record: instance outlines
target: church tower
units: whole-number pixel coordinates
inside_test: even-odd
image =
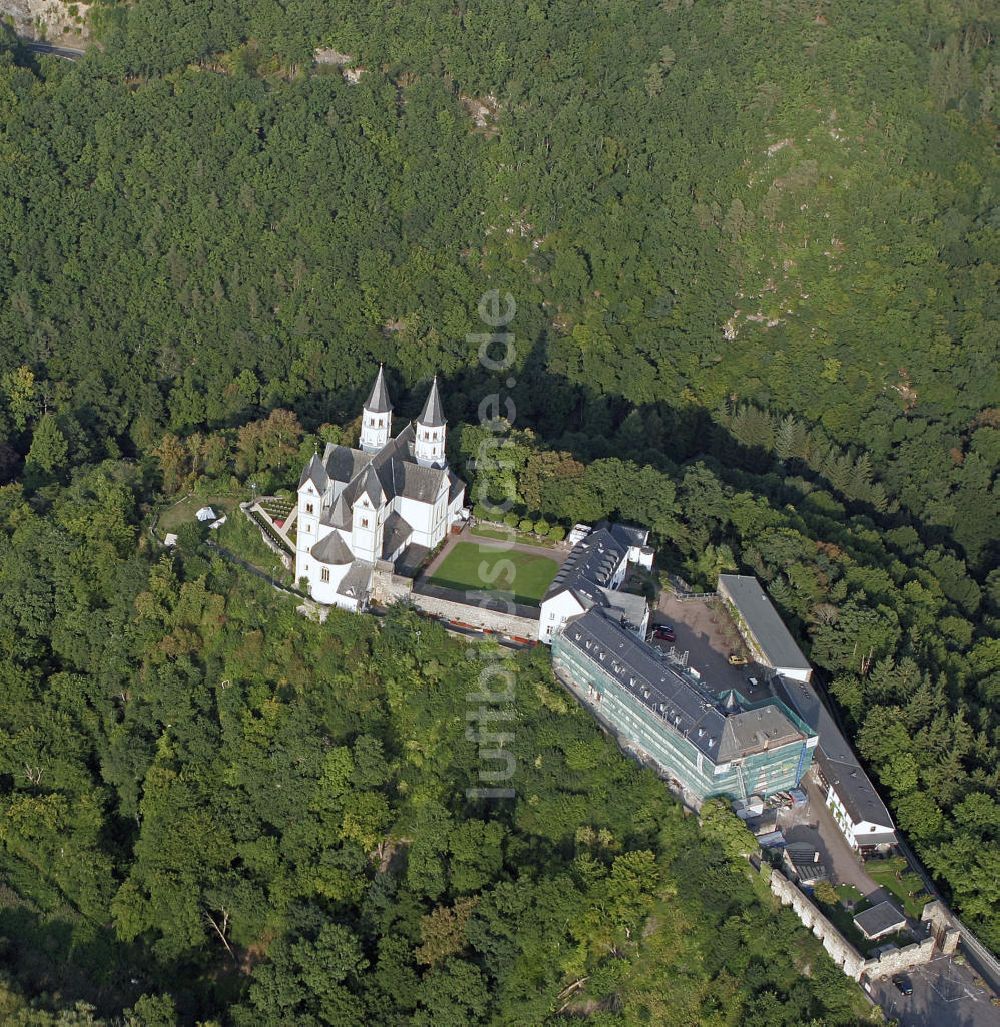
[[[384,379],[384,368],[380,365],[378,375],[368,399],[364,406],[360,442],[362,450],[368,453],[376,453],[386,446],[390,438],[392,409]]]
[[[419,466],[443,468],[446,464],[445,452],[446,424],[435,375],[430,392],[422,412],[416,422],[416,435],[414,447],[414,455]]]

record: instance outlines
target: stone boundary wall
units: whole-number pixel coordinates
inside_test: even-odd
[[[537,620],[520,617],[516,615],[456,602],[419,593],[414,591],[410,596],[410,600],[417,608],[430,615],[479,630],[500,633],[506,636],[532,640],[537,640]]]
[[[773,869],[770,878],[771,890],[784,906],[790,905],[804,925],[822,942],[824,948],[846,975],[858,981],[863,977],[876,978],[907,971],[916,966],[927,963],[937,955],[953,953],[958,940],[958,932],[950,928],[935,932],[921,941],[893,951],[886,952],[875,958],[865,959],[806,895],[779,870]]]
[[[864,971],[865,961],[858,951],[844,938],[833,924],[796,885],[777,869],[772,869],[769,887],[783,905],[791,907],[805,926],[813,932],[834,961],[846,975],[858,981]]]
[[[529,608],[515,606],[513,613],[459,600],[461,592],[426,586],[416,589],[412,579],[394,573],[390,563],[377,564],[373,577],[372,600],[380,605],[389,605],[401,601],[409,602],[418,609],[431,616],[479,631],[498,633],[511,637],[533,641],[537,639],[537,617],[522,616],[520,612]]]
[[[413,579],[395,573],[391,562],[381,561],[375,565],[372,582],[372,600],[381,605],[391,605],[396,602],[410,600],[413,584]]]

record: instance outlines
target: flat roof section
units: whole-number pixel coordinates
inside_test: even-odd
[[[811,670],[811,666],[781,618],[760,582],[755,576],[722,574],[719,578],[719,589],[733,604],[763,653],[773,667]]]

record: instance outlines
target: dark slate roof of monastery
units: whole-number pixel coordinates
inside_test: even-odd
[[[387,518],[384,525],[383,544],[383,557],[387,558],[401,546],[412,536],[413,528],[398,512],[392,511]]]
[[[378,374],[369,397],[364,406],[365,411],[372,413],[391,413],[393,407],[388,395],[384,374],[384,369],[381,365]]]
[[[354,562],[354,556],[349,547],[337,531],[333,531],[318,542],[311,548],[310,552],[313,558],[319,562],[331,565],[342,565]]]
[[[353,598],[359,598],[366,595],[370,588],[374,564],[361,560],[355,560],[345,575],[337,589],[339,594]]]
[[[543,598],[547,599],[567,589],[589,597],[592,604],[601,602],[595,592],[594,586],[607,586],[614,572],[626,555],[627,549],[606,529],[599,529],[590,533],[575,546],[558,571]]]
[[[443,427],[446,423],[442,405],[436,375],[422,412],[416,422],[423,427]]]
[[[728,715],[717,703],[665,662],[658,652],[618,623],[613,614],[597,606],[567,624],[561,633],[563,640],[592,662],[667,724],[672,730],[686,738],[695,748],[717,763],[799,740],[805,737],[775,705]]]
[[[340,496],[333,510],[324,515],[324,522],[343,527],[350,527],[349,507],[367,490],[374,504],[377,493],[372,479],[377,479],[385,498],[400,496],[422,502],[433,502],[444,487],[449,487],[449,499],[455,499],[464,488],[464,482],[453,472],[447,469],[422,467],[416,463],[413,453],[415,434],[414,426],[409,424],[377,454],[368,454],[345,446],[327,445],[324,455],[324,464],[330,480],[348,483],[342,494],[348,509],[338,516],[337,509],[340,505]]]
[[[298,483],[298,488],[301,488],[308,481],[312,481],[318,493],[322,494],[328,484],[328,476],[323,463],[315,453],[303,470]]]
[[[812,684],[781,677],[781,686],[792,707],[819,736],[817,762],[828,783],[832,785],[854,823],[866,821],[889,829],[887,838],[883,832],[867,844],[895,843],[896,838],[892,830],[893,822],[887,809],[842,733]]]

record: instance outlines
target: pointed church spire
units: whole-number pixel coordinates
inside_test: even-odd
[[[422,412],[417,421],[421,427],[444,427],[446,423],[441,402],[436,375],[433,380],[432,387]]]
[[[391,413],[393,407],[388,395],[384,377],[384,368],[381,363],[379,372],[369,397],[364,408],[366,412],[386,414]]]

